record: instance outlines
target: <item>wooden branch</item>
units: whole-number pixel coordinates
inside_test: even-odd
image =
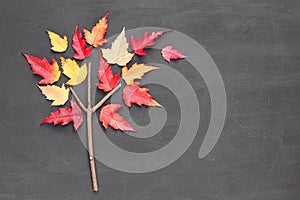
[[[91,173],[92,185],[94,192],[98,192],[97,174],[96,173],[95,162],[93,148],[93,144],[92,125],[92,116],[91,99],[91,63],[89,63],[88,66],[88,88],[87,86],[88,92],[88,98],[87,117],[87,132],[88,145],[89,157],[90,169]]]
[[[88,63],[88,74],[87,95],[87,107],[84,106],[84,105],[73,88],[70,87],[71,92],[77,101],[80,106],[87,114],[87,119],[86,117],[87,123],[87,133],[89,160],[91,175],[93,191],[98,193],[98,184],[96,171],[94,154],[93,145],[92,123],[92,114],[106,101],[121,87],[121,83],[120,83],[112,90],[108,93],[93,107],[92,108],[91,101],[91,63]]]
[[[115,88],[108,93],[94,106],[91,111],[92,111],[92,113],[96,111],[101,105],[104,105],[102,104],[106,102],[105,101],[109,99],[121,86],[121,83],[119,83]]]

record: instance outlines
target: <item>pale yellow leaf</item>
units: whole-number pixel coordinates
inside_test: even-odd
[[[80,67],[79,67],[78,63],[74,60],[68,59],[61,57],[60,59],[62,64],[63,74],[65,74],[70,79],[66,84],[74,86],[75,85],[77,85],[83,82],[85,79],[87,75],[87,68],[86,64],[85,64]]]
[[[120,33],[112,44],[111,48],[101,50],[102,52],[103,57],[105,58],[108,63],[112,64],[116,64],[120,66],[123,66],[127,64],[132,58],[134,54],[129,53],[128,50],[128,44],[125,33],[125,27],[124,27],[121,33]]]
[[[56,52],[65,52],[68,46],[68,41],[67,36],[61,37],[57,34],[48,30],[47,32],[50,39],[50,44],[51,42],[52,47],[51,49]]]
[[[128,70],[127,66],[124,66],[122,69],[122,77],[128,85],[132,85],[134,80],[137,79],[141,79],[144,74],[150,71],[154,70],[159,69],[158,67],[143,65],[145,64],[140,64],[134,63]]]
[[[51,105],[54,106],[58,106],[63,105],[68,101],[69,93],[69,88],[65,88],[64,83],[61,88],[55,85],[51,85],[41,86],[38,85],[39,88],[42,92],[45,95],[46,99],[53,101]]]

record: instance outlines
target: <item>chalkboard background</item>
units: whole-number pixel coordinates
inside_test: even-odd
[[[0,71],[1,84],[0,113],[0,199],[52,200],[57,199],[73,200],[90,199],[109,199],[140,200],[145,199],[200,200],[300,200],[300,138],[299,134],[300,128],[299,92],[300,86],[300,1],[294,0],[213,0],[209,1],[199,0],[176,1],[168,0],[138,1],[140,0],[108,1],[93,0],[87,1],[74,0],[60,1],[56,0],[48,1],[32,0],[28,1],[2,0],[0,11],[1,30]],[[50,49],[47,36],[44,30],[48,29],[71,36],[77,23],[89,29],[106,12],[110,13],[109,36],[118,33],[124,25],[128,29],[148,26],[161,27],[177,30],[191,37],[201,44],[212,57],[217,65],[223,78],[227,94],[228,108],[226,121],[220,140],[210,154],[202,160],[198,159],[197,155],[204,136],[210,114],[208,93],[201,77],[193,80],[197,94],[203,94],[200,100],[201,118],[199,132],[193,144],[181,158],[171,165],[161,170],[144,174],[130,174],[117,171],[97,162],[97,170],[101,190],[94,194],[91,189],[86,150],[77,135],[73,133],[72,127],[39,126],[39,122],[53,110],[35,85],[40,78],[33,75],[21,53],[50,58],[53,54]],[[160,145],[162,141],[149,141],[147,150]],[[164,134],[171,133],[176,124],[170,124]],[[145,116],[138,123],[147,123],[147,110],[144,108]],[[130,140],[125,140],[121,145],[131,147]],[[172,64],[176,67],[181,64],[185,67],[184,60]],[[162,93],[157,92],[159,101],[165,98]],[[116,134],[111,138],[117,140],[122,134]],[[165,137],[166,142],[171,138]]]

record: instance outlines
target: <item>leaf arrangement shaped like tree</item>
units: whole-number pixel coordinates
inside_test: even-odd
[[[71,92],[78,103],[70,99],[70,107],[60,107],[55,111],[51,112],[41,123],[66,125],[72,122],[76,132],[83,122],[83,110],[86,114],[86,117],[89,157],[93,191],[98,192],[98,184],[94,158],[92,136],[92,114],[100,108],[99,120],[105,129],[111,128],[122,131],[130,131],[135,132],[135,130],[124,117],[117,112],[123,106],[119,104],[113,104],[103,105],[121,86],[120,80],[121,78],[125,81],[125,85],[122,91],[123,102],[130,108],[134,103],[140,106],[161,106],[149,93],[149,89],[141,86],[141,83],[136,81],[141,80],[144,74],[160,68],[146,65],[142,63],[135,63],[129,67],[127,65],[132,59],[135,54],[141,56],[147,55],[145,48],[155,45],[154,40],[161,36],[168,31],[153,32],[151,33],[146,32],[138,41],[133,35],[130,42],[133,53],[129,52],[129,44],[126,37],[125,26],[109,48],[99,50],[99,56],[98,77],[99,81],[96,85],[99,90],[107,94],[95,105],[91,106],[91,63],[87,64],[78,65],[78,60],[83,60],[91,55],[92,49],[100,46],[108,41],[105,37],[108,25],[108,14],[104,15],[91,30],[83,29],[84,36],[78,31],[78,25],[76,25],[72,39],[72,46],[75,52],[73,59],[64,57],[59,55],[60,64],[62,72],[56,59],[52,58],[51,65],[45,57],[41,59],[27,54],[23,54],[30,66],[33,73],[43,78],[38,83],[38,87],[46,98],[52,102],[51,106],[63,106],[68,102]],[[68,36],[61,37],[58,33],[47,30],[51,46],[52,52],[62,53],[66,51],[68,46]],[[86,107],[82,102],[73,88],[87,79],[88,83],[88,102]],[[161,52],[164,59],[168,61],[186,57],[183,54],[167,45]],[[68,78],[68,81],[60,86],[54,84],[60,79],[62,73]],[[121,73],[114,74],[112,68],[115,65],[122,67]]]

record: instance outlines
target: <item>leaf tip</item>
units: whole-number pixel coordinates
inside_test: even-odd
[[[107,12],[104,17],[105,18],[107,19],[110,14],[108,13],[110,12]]]
[[[160,107],[164,107],[162,105],[155,100],[153,100],[154,106]]]
[[[173,30],[172,29],[168,29],[164,31],[162,32],[164,33],[173,32]]]
[[[36,85],[41,91],[43,86],[41,86],[37,84]]]
[[[136,133],[137,132],[134,128],[130,127],[129,129],[129,127],[123,131],[121,132],[135,132]]]
[[[21,55],[25,57],[27,60],[28,55],[25,53],[21,53]]]
[[[42,124],[46,123],[44,118],[40,123],[39,125],[41,126]]]

